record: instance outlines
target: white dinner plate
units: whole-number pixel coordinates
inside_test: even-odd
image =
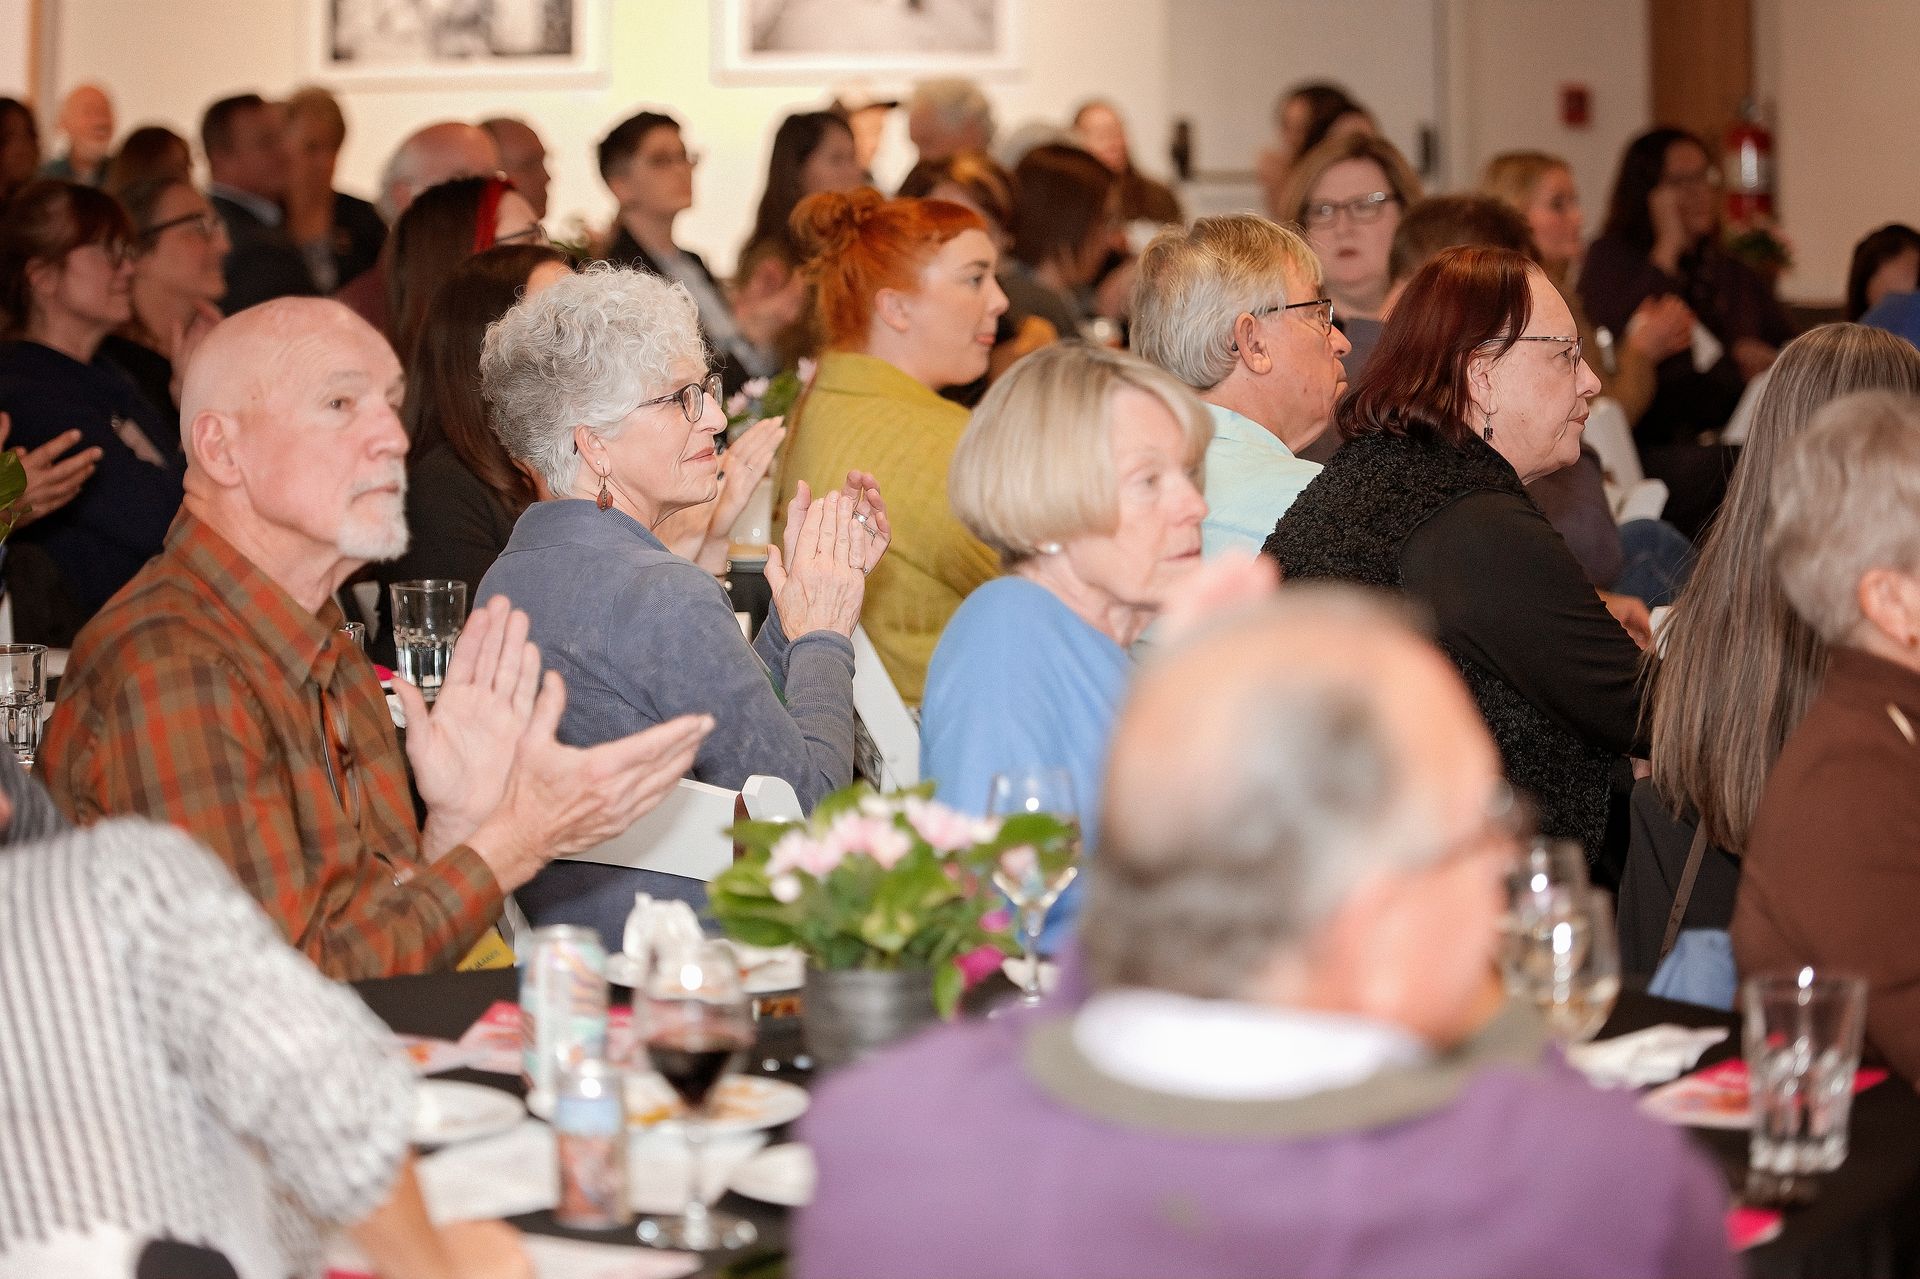
[[[805,1090],[793,1084],[756,1075],[728,1075],[718,1086],[709,1107],[707,1126],[712,1133],[740,1133],[772,1128],[791,1122],[806,1111],[811,1101]],[[648,1128],[678,1124],[684,1113],[683,1105],[662,1076],[650,1071],[637,1071],[627,1076],[625,1099],[629,1125],[635,1128]]]
[[[521,1100],[507,1091],[473,1083],[425,1079],[416,1085],[415,1105],[410,1134],[413,1144],[442,1146],[472,1141],[512,1129],[527,1113]]]
[[[759,1151],[735,1168],[729,1183],[731,1189],[747,1197],[785,1207],[803,1207],[812,1201],[817,1179],[817,1167],[810,1147],[802,1143],[786,1143]]]

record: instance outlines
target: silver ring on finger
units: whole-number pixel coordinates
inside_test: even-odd
[[[854,520],[865,528],[870,522],[869,514],[865,511],[856,511],[854,515]]]

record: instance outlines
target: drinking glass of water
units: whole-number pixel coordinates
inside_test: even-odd
[[[1794,975],[1756,975],[1742,985],[1743,1034],[1752,1119],[1746,1201],[1755,1204],[1792,1204],[1813,1198],[1819,1174],[1837,1169],[1846,1158],[1854,1076],[1862,1048],[1868,985],[1860,978],[1802,968]]]
[[[1070,775],[1063,768],[1044,768],[992,776],[986,814],[1004,820],[1027,814],[1044,814],[1068,825],[1074,833],[1064,856],[1042,849],[1018,847],[1003,854],[993,874],[994,883],[1014,907],[1023,949],[1022,1003],[1035,1006],[1041,999],[1038,946],[1049,910],[1078,873],[1078,810]]]
[[[391,584],[390,595],[398,676],[415,685],[428,703],[433,703],[444,680],[454,646],[467,615],[467,584],[463,581],[428,579]]]
[[[46,646],[38,644],[10,644],[0,645],[0,730],[23,768],[31,772],[35,763],[40,740],[44,710]]]

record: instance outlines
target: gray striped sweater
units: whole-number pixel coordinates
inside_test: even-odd
[[[406,1151],[412,1074],[380,1024],[351,991],[328,981],[282,939],[262,911],[214,857],[177,830],[132,818],[50,835],[33,793],[9,768],[3,782],[32,841],[0,849],[0,1277],[22,1272],[25,1257],[74,1238],[171,1238],[219,1249],[245,1279],[316,1273],[325,1226],[360,1219],[383,1199]],[[97,1265],[84,1274],[127,1274]]]

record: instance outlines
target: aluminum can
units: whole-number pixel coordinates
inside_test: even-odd
[[[557,1071],[552,1123],[555,1134],[559,1184],[555,1221],[564,1227],[583,1230],[603,1230],[630,1225],[632,1214],[627,1183],[623,1073],[603,1059],[591,1057]]]
[[[587,1059],[606,1057],[608,1017],[608,986],[604,975],[606,954],[596,931],[569,924],[536,929],[530,955],[521,972],[520,1000],[524,1078],[530,1090],[529,1104],[540,1115],[553,1102],[556,1066],[573,1066]]]

